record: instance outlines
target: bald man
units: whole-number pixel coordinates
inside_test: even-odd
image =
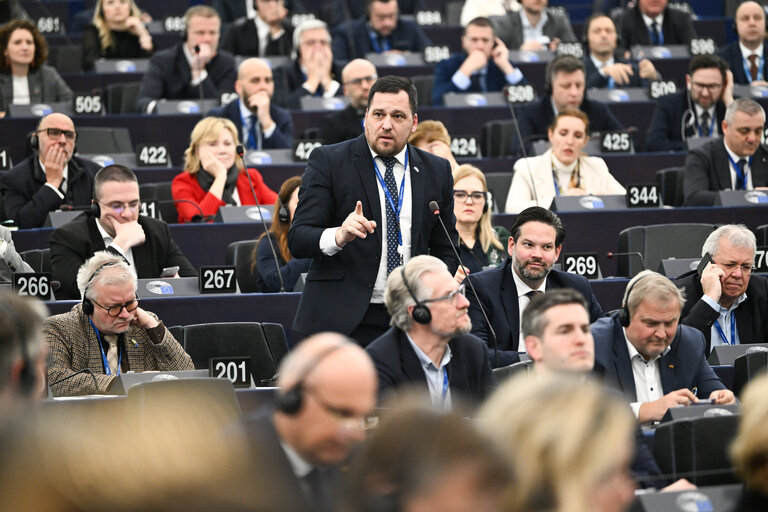
[[[349,100],[349,105],[340,112],[327,116],[320,122],[319,129],[320,137],[324,144],[333,144],[354,138],[363,133],[363,119],[368,100],[368,95],[371,87],[378,77],[376,66],[364,59],[354,59],[345,66],[342,71],[342,83],[344,94]]]
[[[0,188],[2,192],[6,217],[22,228],[34,228],[43,226],[49,212],[59,209],[64,205],[77,206],[87,206],[91,203],[94,175],[99,169],[98,164],[73,156],[77,135],[73,122],[68,116],[58,113],[51,113],[41,119],[32,137],[33,154],[13,167],[0,178]]]
[[[734,19],[738,40],[720,48],[717,54],[725,60],[733,73],[734,83],[740,84],[767,85],[768,75],[765,64],[766,57],[765,52],[766,24],[765,12],[762,6],[754,1],[748,1],[741,4],[735,12]]]
[[[320,333],[306,339],[284,359],[279,369],[278,385],[280,389],[273,409],[262,411],[246,421],[245,426],[255,457],[264,462],[268,478],[273,478],[275,488],[291,500],[289,510],[333,510],[335,469],[348,458],[352,447],[365,439],[365,431],[376,425],[376,419],[370,415],[376,403],[377,377],[371,358],[352,340],[337,333]]]
[[[290,148],[293,140],[293,122],[290,112],[272,102],[274,94],[274,82],[271,68],[265,60],[258,58],[250,58],[243,61],[238,68],[238,76],[234,86],[239,98],[208,112],[207,116],[223,117],[232,121],[237,128],[242,144],[249,150],[260,150]]]

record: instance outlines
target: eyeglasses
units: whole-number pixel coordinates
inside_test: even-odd
[[[110,208],[114,212],[120,216],[126,209],[132,212],[136,212],[140,206],[140,201],[136,200],[129,203],[121,203],[117,202],[108,204],[103,202],[99,201],[99,203]]]
[[[708,84],[696,82],[692,82],[693,86],[699,89],[707,89],[711,91],[719,89],[723,87],[723,85],[721,84],[714,83]]]
[[[321,399],[317,392],[311,388],[307,388],[307,391],[311,391],[316,402],[331,416],[338,426],[348,431],[355,430],[370,430],[378,426],[379,418],[373,415],[365,415],[360,417],[356,417],[345,411],[341,411]]]
[[[126,304],[115,305],[107,307],[100,304],[94,300],[90,299],[93,303],[106,310],[108,315],[111,317],[115,317],[119,316],[124,307],[127,312],[132,312],[137,309],[139,300],[140,299],[136,298],[124,303]]]
[[[746,264],[739,264],[734,262],[725,264],[721,263],[714,262],[722,268],[729,274],[735,272],[738,267],[743,274],[748,275],[757,269],[753,265],[745,263]]]
[[[473,203],[478,203],[485,202],[486,198],[486,192],[474,192],[470,193],[466,191],[462,190],[454,190],[453,193],[455,201],[460,202],[465,202],[468,197],[471,198]]]
[[[376,74],[368,76],[352,79],[346,82],[345,81],[345,85],[360,85],[364,82],[369,83],[375,82],[378,78]]]
[[[465,292],[466,288],[466,284],[461,284],[458,288],[447,295],[442,297],[429,299],[421,301],[421,305],[422,304],[447,300],[453,305],[456,306],[456,297],[459,295],[466,298],[466,294]]]
[[[74,141],[77,135],[75,131],[67,130],[63,130],[56,128],[48,128],[46,129],[42,129],[37,131],[37,133],[41,133],[45,132],[51,140],[55,140],[59,138],[63,133],[68,141]]]
[[[331,42],[330,40],[326,39],[309,39],[299,43],[303,46],[313,46],[317,45],[324,46],[330,46]]]

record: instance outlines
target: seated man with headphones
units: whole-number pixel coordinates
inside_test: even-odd
[[[673,282],[658,273],[647,270],[636,275],[629,283],[624,296],[622,307],[617,314],[598,320],[591,327],[595,345],[595,372],[607,385],[614,386],[628,398],[639,422],[644,423],[661,420],[669,407],[688,405],[701,399],[712,399],[718,404],[729,404],[735,401],[734,395],[715,374],[706,359],[704,351],[705,339],[699,330],[679,323],[685,299]]]
[[[348,457],[353,447],[365,439],[365,431],[377,425],[378,418],[370,415],[376,403],[376,373],[370,358],[353,340],[336,333],[321,333],[305,339],[283,359],[278,370],[278,391],[273,410],[271,405],[245,420],[244,428],[250,442],[254,458],[263,470],[260,475],[268,480],[281,510],[326,512],[335,509],[335,483],[339,475],[337,469]]]
[[[389,393],[420,388],[428,392],[435,407],[449,409],[462,401],[478,404],[489,395],[495,386],[484,342],[470,333],[471,323],[468,313],[469,302],[465,296],[465,284],[459,285],[441,260],[429,255],[420,255],[412,258],[407,264],[392,271],[387,280],[384,299],[393,326],[365,349],[373,360],[379,376],[379,399],[385,398]]]
[[[25,401],[36,401],[43,397],[45,367],[47,351],[43,343],[40,326],[47,315],[47,310],[42,302],[36,299],[3,292],[0,296],[0,417],[6,418],[9,413],[23,405]]]
[[[77,272],[77,283],[83,298],[70,312],[52,316],[45,320],[43,332],[50,351],[48,378],[53,396],[66,396],[107,393],[116,376],[128,372],[192,370],[194,366],[190,357],[157,317],[139,307],[136,277],[123,258],[106,251],[100,251],[82,265]]]
[[[114,164],[100,170],[95,177],[91,210],[80,215],[70,222],[58,228],[51,234],[50,243],[52,273],[62,286],[57,293],[57,299],[80,299],[76,279],[77,269],[96,252],[106,250],[124,258],[138,278],[159,278],[164,269],[170,267],[179,267],[176,277],[197,277],[197,271],[183,254],[172,238],[168,225],[161,221],[139,214],[141,203],[136,175],[125,166]]]
[[[62,113],[51,113],[41,119],[30,139],[33,154],[20,162],[4,174],[0,180],[0,187],[2,191],[6,218],[11,219],[19,228],[33,228],[42,227],[50,211],[58,210],[64,205],[78,207],[87,206],[92,198],[93,178],[100,167],[93,162],[74,156],[77,134],[72,119]]]

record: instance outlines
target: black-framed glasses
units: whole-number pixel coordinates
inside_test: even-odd
[[[462,283],[458,288],[447,295],[442,297],[434,298],[421,301],[421,304],[442,301],[446,300],[451,302],[451,304],[456,305],[456,297],[459,295],[466,297],[466,285]]]
[[[141,204],[139,200],[136,200],[129,203],[122,203],[116,202],[110,203],[106,203],[99,201],[98,202],[103,205],[109,208],[114,212],[120,216],[126,209],[132,212],[137,212]]]
[[[366,82],[370,83],[374,82],[378,79],[378,75],[375,74],[373,75],[368,76],[352,79],[346,82],[345,81],[345,85],[350,85],[348,84],[356,85],[360,85],[364,82]]]
[[[711,91],[717,90],[723,87],[723,84],[717,83],[709,83],[709,84],[697,82],[692,82],[693,86],[699,89],[707,89]]]
[[[139,301],[137,297],[125,303],[118,305],[104,306],[92,299],[90,299],[93,303],[105,310],[110,317],[118,317],[124,308],[125,308],[127,312],[132,312],[137,309]]]
[[[41,133],[45,132],[50,139],[55,140],[59,138],[63,134],[68,141],[74,141],[77,135],[75,131],[58,129],[59,128],[47,128],[38,130],[37,133]]]
[[[486,192],[479,192],[481,191],[471,192],[471,193],[464,190],[454,190],[453,193],[455,201],[460,202],[465,202],[468,197],[472,200],[473,203],[482,203],[486,201]]]
[[[378,425],[379,420],[378,416],[373,415],[355,416],[346,411],[339,410],[326,402],[312,388],[308,388],[317,403],[333,418],[334,422],[342,428],[349,431],[354,430],[370,430],[374,428]]]
[[[741,264],[735,262],[729,263],[721,263],[713,262],[723,268],[729,274],[734,272],[738,267],[742,273],[748,275],[757,269],[752,265],[747,263]]]

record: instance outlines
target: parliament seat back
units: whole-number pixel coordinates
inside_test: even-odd
[[[657,225],[635,226],[622,230],[619,235],[618,252],[627,253],[640,253],[618,256],[618,266],[617,275],[631,277],[645,269],[657,271],[663,258],[694,258],[700,256],[703,243],[716,227],[712,224],[688,223],[672,223]]]

